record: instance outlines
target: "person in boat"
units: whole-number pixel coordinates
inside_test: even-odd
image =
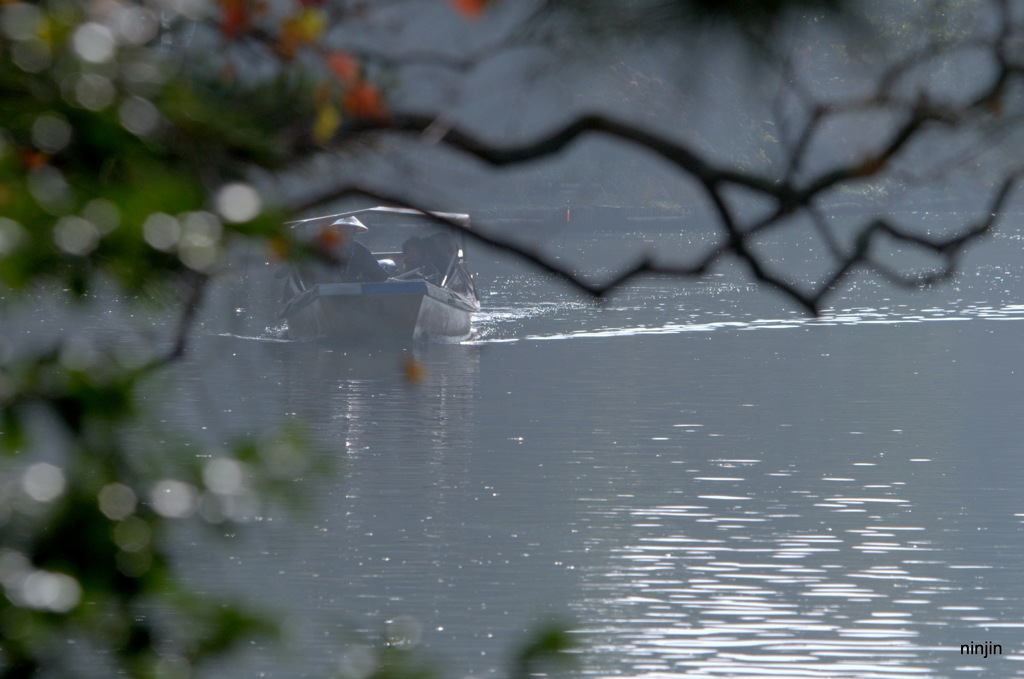
[[[332,264],[331,271],[327,273],[319,272],[317,282],[381,282],[388,279],[389,275],[367,247],[355,240],[356,234],[367,232],[368,228],[354,217],[344,217],[319,230],[314,239],[314,246],[319,255]]]
[[[447,233],[436,233],[422,239],[422,244],[426,260],[432,264],[437,270],[443,274],[447,273],[455,251],[455,245],[451,235]]]
[[[423,249],[419,237],[413,236],[404,241],[402,245],[403,263],[403,273],[407,273],[420,267],[424,264]]]
[[[402,244],[403,262],[403,273],[407,273],[419,270],[419,273],[425,277],[430,274],[436,273],[435,269],[431,266],[427,258],[426,250],[422,239],[413,235]]]

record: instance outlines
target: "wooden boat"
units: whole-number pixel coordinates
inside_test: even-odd
[[[365,244],[389,276],[386,280],[375,282],[336,282],[324,265],[300,264],[289,267],[282,316],[287,320],[289,337],[339,340],[384,339],[424,342],[456,342],[470,337],[472,314],[480,309],[473,279],[466,264],[465,233],[456,234],[438,222],[442,220],[469,228],[469,215],[454,213],[427,213],[405,208],[376,207],[292,222],[291,226],[306,232],[306,237],[331,224],[356,225],[369,242]],[[432,262],[427,255],[414,262],[397,244],[408,245],[412,241],[432,245]],[[421,238],[416,233],[425,229],[429,234]],[[367,228],[360,220],[365,220],[372,228]]]

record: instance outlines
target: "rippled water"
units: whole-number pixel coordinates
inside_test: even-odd
[[[581,672],[590,677],[793,677],[1024,676],[1023,424],[1021,332],[1024,308],[1024,259],[1002,239],[950,285],[911,294],[861,280],[837,295],[827,313],[813,320],[727,271],[687,286],[646,278],[599,306],[525,272],[502,267],[480,276],[485,301],[471,342],[380,352],[246,339],[212,332],[199,339],[194,361],[183,367],[179,397],[168,417],[226,434],[257,433],[280,420],[304,422],[324,454],[340,464],[337,478],[303,479],[301,490],[315,501],[313,513],[290,518],[273,512],[225,544],[197,540],[181,548],[200,587],[235,589],[286,610],[294,638],[290,656],[235,665],[238,676],[314,676],[351,663],[354,641],[390,634],[419,647],[452,677],[499,674],[524,630],[549,616],[566,621],[580,644]],[[428,370],[423,383],[409,384],[399,367],[411,354]],[[1000,643],[999,656],[961,655],[961,644]]]

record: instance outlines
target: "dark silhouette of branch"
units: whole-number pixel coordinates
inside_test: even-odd
[[[776,182],[769,178],[717,166],[707,161],[687,145],[673,141],[641,127],[600,114],[584,114],[553,132],[536,140],[520,145],[501,146],[483,140],[455,126],[448,126],[442,134],[433,136],[435,140],[496,167],[510,166],[555,155],[586,134],[597,133],[620,139],[645,148],[663,157],[689,174],[703,181],[726,182],[767,193],[774,190]],[[437,116],[403,113],[396,113],[385,117],[350,120],[339,133],[337,141],[342,144],[365,134],[375,132],[404,133],[421,135],[436,128]]]
[[[726,251],[725,247],[714,248],[702,261],[690,266],[668,266],[657,262],[648,255],[602,282],[591,281],[567,269],[556,259],[548,256],[542,250],[497,237],[494,229],[488,229],[486,224],[475,224],[468,227],[461,224],[430,213],[432,209],[401,196],[364,187],[348,185],[322,194],[294,207],[295,214],[301,214],[345,198],[366,198],[381,204],[416,209],[424,212],[435,221],[467,234],[476,241],[502,252],[508,253],[565,282],[581,292],[596,297],[602,297],[636,277],[645,274],[691,277],[703,274]]]
[[[933,128],[950,132],[989,124],[1000,114],[1003,101],[1024,76],[1024,66],[1010,57],[1015,35],[1006,0],[993,0],[1004,21],[995,37],[971,39],[949,44],[933,43],[890,64],[876,79],[874,93],[839,101],[816,101],[796,83],[791,86],[794,98],[804,109],[804,119],[799,128],[785,135],[787,152],[779,176],[736,169],[713,160],[693,146],[639,125],[598,113],[584,113],[535,138],[517,143],[500,143],[472,133],[455,122],[424,113],[397,112],[374,119],[348,119],[334,140],[341,146],[376,135],[416,136],[425,145],[439,144],[497,168],[555,156],[580,139],[593,134],[613,138],[657,154],[698,183],[714,212],[721,241],[695,263],[683,266],[665,264],[649,254],[601,283],[582,277],[539,249],[505,240],[483,224],[469,231],[477,240],[518,257],[593,296],[603,296],[637,276],[647,274],[690,277],[700,275],[728,254],[739,259],[756,279],[781,292],[811,313],[818,314],[827,295],[855,270],[868,270],[897,285],[923,286],[951,277],[963,249],[992,231],[1020,177],[1020,171],[1007,172],[982,219],[950,236],[939,238],[923,236],[901,227],[891,218],[871,217],[851,234],[851,245],[845,247],[832,229],[820,203],[832,191],[888,173],[914,142]],[[834,265],[810,290],[774,272],[752,246],[757,236],[789,224],[795,215],[808,216]],[[874,142],[872,150],[857,158],[809,175],[808,158],[819,134],[840,115],[881,113],[891,115],[897,122]],[[939,101],[911,85],[915,70],[964,51],[986,49],[996,67],[988,82],[967,101]],[[872,252],[874,244],[882,237],[922,248],[942,258],[941,268],[915,273],[900,272],[880,262]],[[772,210],[751,222],[743,224],[725,193],[727,187],[739,188],[772,202]],[[416,208],[400,197],[348,186],[317,198],[313,203],[325,203],[343,196],[359,196]],[[777,100],[777,112],[784,110]]]
[[[899,228],[888,220],[874,219],[859,230],[855,240],[858,244],[854,251],[846,255],[825,224],[822,214],[810,206],[813,198],[842,183],[871,176],[883,169],[928,122],[954,124],[953,118],[943,110],[922,106],[894,131],[884,148],[859,163],[827,172],[800,190],[769,179],[716,167],[685,146],[622,122],[595,115],[584,116],[554,133],[529,144],[506,148],[490,145],[454,127],[441,131],[441,141],[494,165],[508,165],[556,153],[586,132],[601,132],[655,150],[700,181],[718,216],[726,241],[692,266],[666,266],[647,256],[603,282],[593,282],[565,269],[563,264],[535,249],[501,239],[486,230],[472,229],[471,234],[481,242],[517,256],[591,295],[602,296],[642,274],[691,277],[703,274],[725,254],[730,253],[744,262],[756,279],[780,291],[813,315],[819,312],[828,293],[857,268],[871,270],[897,285],[923,286],[948,278],[955,270],[956,256],[964,246],[990,232],[1019,176],[1016,172],[1009,176],[992,200],[988,215],[982,222],[946,239],[930,239]],[[754,235],[784,223],[783,219],[800,208],[808,211],[838,265],[816,290],[806,292],[792,282],[769,271],[746,243]],[[906,276],[870,259],[870,244],[883,234],[930,250],[944,257],[947,265],[939,272]],[[739,185],[775,199],[777,208],[767,216],[744,229],[738,225],[720,189],[725,184]],[[361,121],[350,126],[348,134],[371,130],[427,133],[435,121],[419,116],[402,116],[383,121]],[[358,195],[397,205],[416,207],[400,197],[347,186],[302,207],[306,209],[346,196]],[[803,141],[795,149],[802,154]]]

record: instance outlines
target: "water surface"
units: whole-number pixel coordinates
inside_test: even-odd
[[[166,417],[214,438],[263,432],[274,422],[301,422],[338,468],[336,477],[304,479],[297,484],[316,509],[297,517],[269,511],[235,539],[182,541],[189,574],[203,588],[235,591],[285,610],[293,633],[290,655],[252,658],[235,668],[240,676],[317,676],[353,664],[354,645],[383,634],[416,646],[453,677],[499,674],[524,630],[549,617],[566,621],[579,641],[585,676],[797,677],[1023,676],[1024,580],[1020,548],[1024,519],[1021,398],[1024,262],[1007,235],[976,252],[963,275],[946,285],[911,294],[863,278],[839,293],[823,316],[812,319],[728,270],[682,287],[671,281],[644,279],[599,305],[513,266],[480,267],[484,306],[472,340],[460,345],[373,350],[267,341],[255,333],[225,333],[211,326],[197,340]],[[411,355],[427,368],[423,382],[410,383],[400,367]],[[1002,655],[961,655],[961,644],[1001,643]]]

